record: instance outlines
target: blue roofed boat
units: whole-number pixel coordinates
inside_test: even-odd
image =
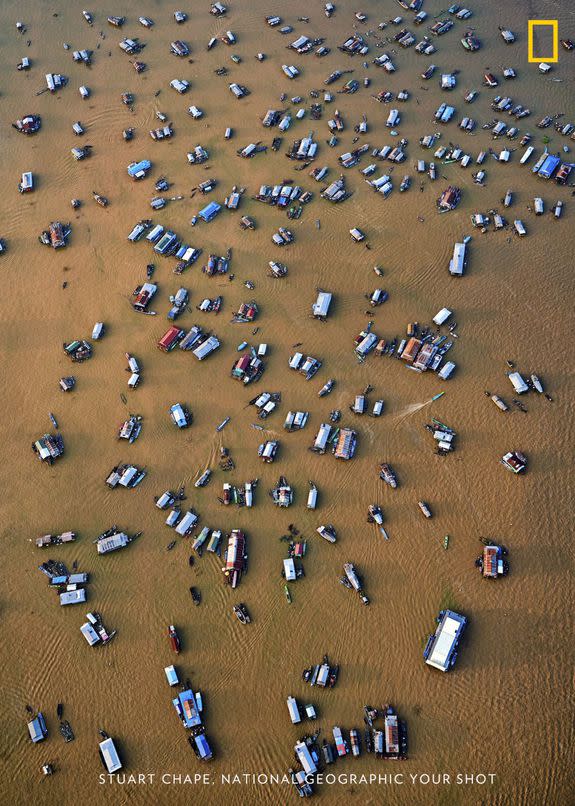
[[[203,761],[208,761],[213,758],[213,754],[205,734],[204,733],[194,736],[190,735],[189,740],[193,750],[198,758]]]
[[[197,707],[197,703],[194,694],[191,689],[187,689],[179,694],[173,701],[174,706],[185,728],[194,728],[201,725],[201,718]]]
[[[561,157],[553,155],[548,155],[542,165],[538,172],[538,176],[547,179],[551,178],[561,162]]]
[[[151,162],[146,159],[138,162],[131,163],[127,169],[128,175],[134,179],[141,179],[145,177],[151,168]]]
[[[199,217],[206,222],[213,220],[220,211],[221,207],[217,202],[212,201],[204,208],[199,212]]]
[[[41,712],[38,712],[36,717],[28,723],[28,729],[32,742],[37,743],[46,738],[48,732],[44,718]]]

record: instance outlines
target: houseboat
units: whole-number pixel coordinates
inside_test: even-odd
[[[258,357],[249,355],[244,355],[235,362],[232,368],[231,375],[234,379],[238,380],[245,384],[248,384],[259,379],[261,376],[265,367],[264,363]]]
[[[28,722],[28,729],[30,738],[34,744],[40,742],[46,738],[48,734],[46,723],[42,713],[38,712],[34,718]]]
[[[336,459],[350,460],[354,457],[357,445],[357,433],[353,429],[347,428],[340,428],[337,440],[334,445],[333,452]]]
[[[144,178],[149,172],[151,168],[151,162],[146,159],[136,162],[130,163],[127,168],[127,172],[130,177],[135,180],[140,180]]]
[[[107,737],[103,741],[99,743],[99,753],[103,764],[109,775],[115,773],[122,768],[122,763],[119,755],[113,740],[111,737]]]
[[[101,555],[106,554],[124,548],[136,539],[140,535],[136,534],[131,536],[126,533],[118,531],[116,527],[112,527],[100,535],[95,541],[97,548],[97,553]]]
[[[175,425],[180,429],[188,427],[192,421],[192,415],[187,406],[177,403],[170,408],[170,416]]]
[[[48,230],[43,231],[39,237],[40,242],[55,249],[63,248],[67,245],[67,241],[71,232],[71,228],[70,224],[63,224],[59,221],[55,221],[50,223]]]
[[[202,723],[201,715],[198,706],[197,700],[195,695],[191,688],[187,688],[178,694],[176,698],[172,701],[177,714],[185,728],[190,729],[195,731],[189,736],[193,737],[199,727]]]
[[[483,578],[495,579],[508,573],[509,569],[508,563],[506,558],[507,554],[507,550],[502,546],[491,544],[486,544],[483,549],[482,556],[475,561],[476,566],[480,568]]]
[[[146,475],[146,471],[134,465],[122,464],[113,468],[106,480],[106,483],[112,490],[119,486],[128,489],[133,489],[141,482]]]
[[[60,457],[64,454],[64,442],[61,435],[45,434],[33,443],[32,448],[40,460],[51,465]]]
[[[175,326],[171,326],[157,343],[158,348],[164,352],[171,352],[184,338],[186,332]]]
[[[427,664],[444,672],[449,671],[456,663],[458,645],[462,634],[467,624],[467,617],[450,610],[442,610],[437,619],[438,625],[435,633],[429,637],[424,652],[424,659]]]
[[[58,535],[46,535],[36,538],[35,542],[37,547],[42,548],[63,544],[75,541],[77,535],[75,532],[70,531],[64,532]]]
[[[447,212],[455,209],[459,203],[461,196],[461,192],[459,188],[454,186],[449,186],[440,196],[437,201],[437,205],[439,212]]]
[[[519,451],[513,451],[505,454],[500,461],[503,465],[507,469],[516,474],[518,474],[525,471],[527,466],[527,459],[524,454]]]
[[[199,520],[199,517],[193,509],[189,509],[183,516],[175,528],[176,533],[182,537],[186,537],[192,532]]]
[[[12,123],[13,128],[26,135],[32,135],[39,131],[41,127],[41,117],[38,115],[25,115],[22,119],[18,119],[15,123]]]
[[[139,415],[130,415],[119,428],[118,433],[118,439],[126,439],[131,445],[137,439],[141,432],[142,424],[142,417]]]
[[[317,298],[312,307],[312,311],[313,317],[325,321],[327,318],[333,295],[330,293],[319,289]]]
[[[276,440],[270,440],[261,444],[258,448],[258,456],[263,459],[264,462],[271,463],[273,462],[276,456],[279,446],[279,442]]]
[[[233,588],[237,587],[241,579],[242,574],[247,570],[247,560],[246,541],[245,534],[240,530],[236,529],[231,532],[229,537],[227,549],[225,555],[225,565],[223,569],[224,578],[225,582]]]
[[[293,502],[293,491],[284,475],[280,477],[275,487],[270,491],[270,495],[276,506],[286,508],[290,506]]]
[[[80,627],[80,631],[90,646],[93,646],[97,644],[102,645],[109,643],[116,634],[116,630],[108,631],[102,621],[100,614],[90,612],[86,614],[87,622]]]
[[[18,185],[18,189],[20,193],[31,192],[34,190],[34,181],[33,174],[30,170],[26,172],[22,173],[21,180]]]

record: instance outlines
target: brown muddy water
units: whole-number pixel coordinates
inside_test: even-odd
[[[414,175],[420,136],[439,130],[432,113],[443,100],[458,108],[440,143],[457,142],[473,155],[495,144],[480,125],[496,116],[488,106],[497,93],[533,109],[518,125],[541,153],[543,134],[555,152],[571,141],[535,125],[545,113],[573,120],[573,55],[564,51],[549,78],[526,62],[527,17],[558,18],[561,37],[575,36],[575,18],[567,2],[472,3],[474,17],[438,39],[431,58],[390,44],[398,71],[390,76],[373,66],[376,37],[370,37],[369,69],[336,49],[356,24],[363,32],[400,13],[418,37],[427,32],[394,2],[338,3],[334,18],[325,19],[322,3],[230,0],[227,18],[210,17],[208,1],[184,7],[190,20],[178,28],[171,15],[177,4],[159,1],[91,7],[96,24],[87,26],[78,1],[1,4],[0,63],[2,211],[1,308],[3,387],[3,587],[1,598],[3,693],[1,744],[3,791],[11,802],[72,803],[287,803],[297,795],[284,785],[222,784],[221,775],[286,772],[302,729],[289,723],[286,695],[316,704],[323,738],[334,725],[362,727],[363,705],[393,702],[409,725],[410,759],[399,766],[367,755],[335,764],[337,774],[404,773],[405,784],[367,785],[349,780],[318,790],[325,803],[564,804],[572,799],[568,762],[572,755],[572,516],[573,376],[568,363],[572,316],[573,215],[571,189],[535,178],[516,150],[509,165],[486,160],[487,186],[473,185],[471,168],[438,164],[437,182]],[[317,162],[338,176],[337,156],[350,148],[354,127],[367,114],[372,148],[394,142],[384,123],[389,109],[370,98],[383,88],[413,93],[401,109],[400,135],[409,139],[407,162],[393,170],[395,189],[387,201],[373,194],[356,167],[344,173],[353,197],[336,207],[319,198],[320,185],[283,156],[287,144],[313,130],[320,145]],[[449,356],[458,364],[452,381],[408,372],[399,361],[371,356],[360,366],[353,355],[353,338],[366,323],[364,294],[380,285],[389,292],[389,302],[375,310],[374,331],[381,337],[403,336],[408,321],[428,322],[444,304],[455,311],[459,336]],[[172,537],[152,497],[184,483],[203,526],[247,532],[250,570],[235,593],[222,583],[221,559],[207,554],[188,567],[189,540],[165,552]],[[280,151],[241,161],[235,149],[276,135],[259,123],[267,108],[281,108],[280,93],[305,96],[336,68],[372,77],[372,86],[325,106],[322,121],[294,121]],[[153,253],[148,243],[129,244],[126,234],[144,216],[169,226],[204,253],[196,265],[178,278],[171,259],[156,258],[157,317],[135,316],[129,303]],[[205,694],[207,731],[218,756],[208,767],[199,767],[173,709],[163,669],[174,661],[165,631],[174,622],[184,643],[176,668]],[[183,328],[197,323],[215,331],[223,347],[202,364],[181,350],[165,355],[155,348],[167,325],[168,297],[182,284],[190,289],[192,310],[179,319]],[[447,604],[468,615],[470,624],[455,672],[444,675],[425,666],[421,652],[438,610]],[[358,454],[349,464],[308,452],[319,424],[338,406],[358,433]],[[62,608],[36,566],[51,556],[90,573],[87,607]],[[505,359],[541,376],[555,403],[531,393],[524,399],[529,412],[501,414],[483,394],[484,389],[512,398]],[[315,193],[299,222],[251,199],[261,183],[275,184],[288,176]],[[234,184],[248,188],[239,210],[192,229],[188,223],[201,204],[189,191],[210,175],[219,181],[211,197],[220,202]],[[99,784],[99,727],[119,740],[127,773],[156,773],[153,784]],[[280,454],[273,466],[260,463],[251,397],[263,390],[282,391],[281,408],[266,421],[266,436],[280,438]],[[286,603],[280,574],[286,545],[278,540],[292,522],[308,540],[304,579],[292,585],[293,604]],[[471,230],[469,214],[497,207],[509,187],[516,198],[507,218],[523,218],[529,237]],[[263,380],[245,389],[228,376],[242,339],[270,345]],[[497,582],[483,581],[474,565],[482,536],[496,537],[510,549],[511,575]],[[29,445],[50,427],[48,411],[57,415],[67,455],[50,469],[35,458]],[[255,509],[224,508],[216,501],[224,481],[240,482],[259,477]],[[99,558],[92,540],[112,523],[144,535],[125,551]],[[342,669],[334,690],[309,689],[300,672],[327,653]],[[136,490],[108,490],[103,479],[121,459],[147,467],[148,475]],[[96,320],[108,328],[89,363],[70,365],[61,342],[89,337]],[[89,607],[119,633],[108,647],[89,648],[78,630]],[[423,425],[434,415],[458,431],[456,453],[438,458]],[[381,419],[355,418],[347,407],[369,382],[386,404]],[[324,361],[320,373],[309,383],[286,367],[293,343]],[[37,235],[55,218],[73,223],[69,248],[56,252],[38,244]],[[372,602],[367,609],[337,581],[346,560],[357,564]],[[204,258],[232,247],[234,282],[201,274]],[[454,241],[472,232],[469,270],[460,280],[447,273]],[[324,37],[332,52],[323,59],[284,50],[301,33]],[[282,472],[296,489],[295,504],[287,512],[275,509],[266,493]],[[26,733],[26,703],[46,713],[50,736],[33,746]],[[169,195],[185,196],[151,217],[153,180],[163,173],[173,182]],[[118,444],[116,430],[129,411],[144,415],[143,433],[134,445]],[[148,70],[138,76],[117,44],[125,36],[139,36]],[[254,298],[260,307],[259,334],[229,320],[241,302]],[[318,285],[336,294],[333,311],[325,325],[309,316]],[[40,552],[30,541],[40,534],[77,530],[77,543]],[[523,449],[530,461],[524,478],[507,473],[497,461],[509,449]],[[450,182],[464,190],[458,210],[439,217],[434,200]],[[535,195],[566,202],[561,221],[527,211]],[[492,90],[481,88],[483,71],[515,66],[519,78]],[[42,115],[42,132],[27,139],[9,125],[28,112]],[[175,401],[190,405],[194,426],[179,433],[167,415]],[[336,149],[327,148],[327,120],[337,106],[347,123]],[[174,125],[175,137],[161,144],[148,138],[160,109]],[[134,353],[143,367],[143,383],[129,393],[124,352]],[[63,702],[77,739],[66,746],[57,731],[56,702]],[[210,773],[213,785],[163,784],[160,775]],[[281,428],[288,409],[311,412],[305,431],[289,434]],[[61,92],[37,96],[47,72],[62,72],[71,80]],[[151,176],[138,184],[127,178],[126,165],[144,157],[153,161]],[[385,489],[376,472],[380,461],[390,461],[401,479],[398,490]],[[389,543],[365,519],[369,503],[383,506]],[[494,785],[457,785],[456,773],[495,773]],[[458,42],[467,26],[476,29],[484,48],[468,55]],[[210,151],[209,167],[188,165],[185,154],[198,142]],[[194,310],[203,297],[225,296],[218,318]],[[269,238],[281,224],[293,230],[296,242],[280,251]],[[95,51],[91,69],[74,63],[64,44]],[[449,773],[451,784],[412,784],[408,774]],[[295,28],[286,38],[265,24],[264,15],[275,12]],[[238,45],[205,51],[208,39],[232,29]],[[169,54],[169,42],[179,37],[190,43],[192,63]],[[240,599],[249,605],[254,623],[244,629],[230,611]],[[449,95],[439,91],[439,74],[458,68],[458,87]],[[284,281],[266,277],[269,259],[285,261],[290,273]],[[339,530],[337,545],[322,542],[314,528],[329,521]],[[225,474],[216,468],[220,446],[230,449],[237,470]],[[20,196],[16,184],[27,169],[35,173],[37,191]],[[321,491],[318,511],[305,509],[309,479]],[[88,143],[94,147],[91,159],[75,163],[69,148]],[[197,491],[192,483],[207,465],[215,470],[210,486]],[[352,242],[347,231],[357,225],[365,231],[372,251]],[[57,389],[59,377],[74,373],[78,387],[66,396]],[[231,80],[249,86],[250,96],[237,102],[227,89]],[[519,41],[508,48],[499,37],[497,25],[511,26]],[[192,89],[181,98],[168,85],[171,78],[187,78]],[[316,392],[330,376],[338,380],[333,395],[320,401]],[[290,83],[280,71],[283,62],[299,66],[302,76]],[[237,224],[242,213],[255,217],[258,230],[244,233]],[[456,127],[465,113],[479,122],[472,136]],[[106,14],[126,14],[122,32],[106,25]],[[432,62],[439,67],[432,81],[422,82],[418,75]],[[424,5],[431,19],[449,4],[435,0]],[[111,199],[107,210],[92,202],[94,188]],[[47,761],[58,767],[55,777],[43,780],[40,767]],[[397,192],[404,172],[415,178],[409,193]],[[428,500],[435,517],[426,522],[416,505]],[[202,605],[192,607],[188,586],[201,589]],[[133,112],[119,100],[124,90],[135,93]],[[14,69],[24,54],[33,60],[29,73]],[[186,114],[191,103],[205,110],[200,122]],[[141,13],[156,21],[149,32],[136,22]],[[87,129],[81,142],[70,127],[78,119]],[[470,88],[482,89],[474,105],[463,104]],[[135,140],[125,144],[120,132],[135,126]],[[77,93],[81,83],[92,89],[86,102]],[[369,16],[363,27],[353,17],[359,9]],[[214,427],[228,415],[232,420],[220,434]],[[386,271],[382,281],[371,271],[377,262]],[[74,196],[85,202],[77,213],[69,205]],[[28,26],[23,36],[14,27],[19,18]],[[223,64],[230,77],[213,74]]]

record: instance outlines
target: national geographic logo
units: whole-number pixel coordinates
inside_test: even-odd
[[[559,58],[559,41],[558,20],[528,20],[528,61],[531,63],[557,63]],[[534,55],[534,32],[536,28],[543,29],[541,33],[549,34],[547,29],[550,29],[552,36],[552,56]]]

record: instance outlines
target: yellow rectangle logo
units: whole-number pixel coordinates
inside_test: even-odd
[[[558,20],[528,20],[528,63],[538,63],[543,62],[550,63],[554,63],[558,62],[559,52],[559,41]],[[553,52],[551,57],[534,56],[533,51],[533,34],[535,26],[544,27],[551,27],[553,32]]]

